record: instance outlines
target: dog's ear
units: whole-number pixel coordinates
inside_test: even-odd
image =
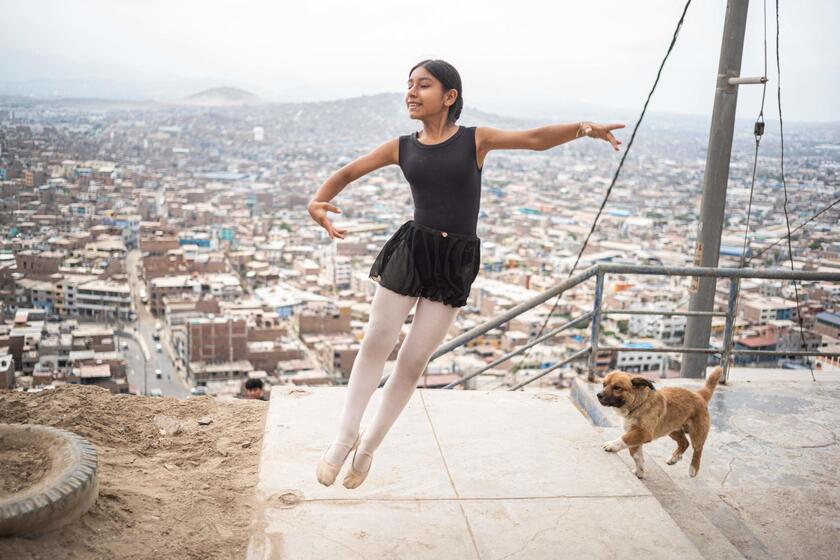
[[[631,383],[634,388],[647,387],[652,390],[656,390],[655,389],[653,382],[643,377],[640,376],[632,378]]]

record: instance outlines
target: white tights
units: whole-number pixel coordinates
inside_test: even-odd
[[[460,309],[422,297],[405,296],[377,284],[373,298],[369,323],[351,371],[338,433],[327,454],[327,460],[333,463],[341,463],[356,438],[365,409],[382,376],[385,361],[398,341],[401,328],[412,307],[417,305],[413,321],[398,353],[395,367],[384,386],[381,400],[372,423],[365,429],[359,447],[361,451],[375,451],[409,400],[432,354],[441,344]],[[370,460],[367,455],[357,454],[355,468],[364,471],[368,469]]]

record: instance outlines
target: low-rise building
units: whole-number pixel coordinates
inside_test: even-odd
[[[825,334],[833,338],[840,339],[840,313],[822,312],[816,315],[815,319],[814,330],[818,333]]]
[[[79,316],[97,318],[109,320],[129,320],[132,310],[131,290],[127,282],[120,282],[108,280],[95,280],[80,285],[76,288],[75,299],[75,308]]]

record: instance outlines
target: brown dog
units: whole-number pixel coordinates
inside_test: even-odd
[[[644,460],[642,445],[667,434],[676,441],[677,447],[666,464],[673,465],[679,461],[689,445],[685,432],[689,436],[693,450],[689,473],[693,478],[699,470],[702,451],[710,426],[707,404],[711,398],[722,372],[722,367],[717,367],[709,375],[703,388],[695,392],[684,388],[669,387],[656,390],[652,382],[641,376],[632,375],[618,370],[610,372],[603,380],[603,391],[596,395],[602,405],[616,408],[619,415],[623,416],[625,433],[619,438],[605,443],[603,447],[606,452],[617,452],[628,447],[636,466],[634,472],[638,478],[644,478]]]

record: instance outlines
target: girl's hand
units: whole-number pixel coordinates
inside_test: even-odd
[[[585,121],[581,124],[581,128],[584,135],[594,138],[602,139],[610,142],[614,149],[618,152],[621,142],[614,137],[610,130],[624,128],[625,124],[618,124],[602,125]]]
[[[338,214],[342,211],[335,206],[327,202],[312,201],[308,205],[308,210],[312,218],[327,231],[331,239],[339,238],[344,240],[344,235],[347,229],[340,229],[334,228],[327,216],[327,210]]]

